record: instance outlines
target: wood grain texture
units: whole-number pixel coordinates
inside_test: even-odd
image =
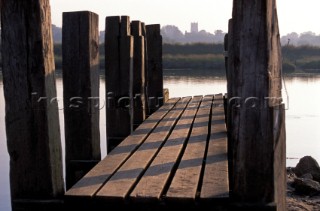
[[[78,160],[101,160],[100,147],[99,118],[99,55],[98,46],[99,40],[98,19],[98,15],[91,12],[85,11],[83,12],[73,12],[63,13],[63,35],[62,39],[63,49],[63,78],[65,134],[66,158],[66,185],[67,190],[88,172],[80,169],[76,169],[72,164]]]
[[[145,120],[145,122],[141,125],[128,137],[122,142],[86,175],[68,191],[65,193],[66,198],[78,197],[82,197],[91,199],[105,182],[109,180],[114,173],[132,154],[145,140],[149,134],[157,125],[163,118],[175,105],[180,99],[178,98],[172,98],[163,106],[155,113]]]
[[[19,1],[11,0],[1,1],[1,18],[2,56],[4,92],[6,107],[6,129],[8,150],[10,157],[10,175],[11,195],[12,199],[33,198],[50,198],[62,195],[64,191],[62,171],[62,160],[58,111],[58,107],[56,98],[55,73],[52,32],[51,25],[51,14],[49,0],[38,1],[34,0]]]
[[[286,142],[285,111],[285,105],[281,103],[281,105],[273,107],[273,118],[274,118],[273,122],[275,122],[274,127],[276,129],[274,132],[274,167],[273,165],[274,171],[274,186],[275,190],[274,197],[278,210],[286,210],[286,192],[287,188],[286,183],[287,178],[286,169]]]
[[[200,198],[208,200],[212,199],[223,198],[229,198],[228,165],[227,138],[227,132],[225,124],[225,119],[223,102],[223,98],[221,94],[219,95],[215,95],[213,104],[211,120],[211,128],[205,165],[205,169],[203,178],[201,191]]]
[[[154,131],[150,134],[146,140],[137,150],[130,158],[127,162],[122,165],[121,167],[100,190],[97,194],[96,197],[105,201],[110,200],[118,199],[122,199],[126,198],[133,187],[135,183],[144,172],[158,151],[161,147],[166,141],[171,132],[178,120],[181,115],[184,111],[191,98],[183,98],[161,121],[157,126]]]
[[[182,200],[187,201],[194,201],[198,190],[198,186],[200,178],[202,166],[205,154],[206,147],[207,143],[208,133],[209,120],[213,96],[206,96],[202,101],[199,110],[198,110],[186,148],[177,170],[175,174],[168,190],[166,194],[166,199],[172,201],[178,201]]]
[[[233,94],[234,93],[233,88],[234,90],[233,76],[237,74],[234,69],[235,68],[234,63],[234,51],[235,53],[233,42],[233,28],[232,19],[229,19],[228,26],[228,45],[226,46],[228,50],[228,54],[227,75],[227,116],[226,120],[228,136],[228,146],[229,168],[229,184],[230,190],[233,190],[233,181],[234,183],[233,175],[234,177],[233,168],[234,170],[233,165],[234,160],[233,157],[234,143],[233,139],[235,138],[233,134],[233,115],[234,111],[233,110],[234,106],[236,103],[236,97],[238,97]]]
[[[192,127],[193,122],[199,107],[202,97],[194,97],[184,112],[165,144],[157,155],[156,157],[131,194],[130,197],[136,200],[146,201],[147,200],[160,200],[161,197],[170,177],[178,159],[180,156],[188,138]]]
[[[131,32],[134,39],[133,65],[133,72],[130,74],[132,75],[130,79],[132,84],[131,83],[132,89],[132,102],[131,100],[132,108],[132,112],[131,117],[132,119],[133,129],[135,129],[145,120],[146,116],[145,89],[146,89],[145,78],[145,38],[142,34],[142,23],[139,21],[131,21]]]
[[[275,184],[283,184],[286,182],[278,177],[274,177],[274,172],[281,171],[285,171],[281,168],[275,168],[275,162],[286,162],[284,161],[274,161],[275,152],[274,148],[275,140],[274,131],[279,129],[273,115],[273,107],[281,104],[281,56],[279,40],[279,33],[276,4],[276,0],[250,1],[239,0],[234,2],[233,8],[231,42],[233,57],[229,59],[228,69],[232,71],[232,97],[240,97],[238,106],[235,104],[231,105],[232,110],[232,123],[231,132],[234,151],[233,156],[234,165],[233,166],[233,195],[235,199],[241,202],[267,203],[274,202],[276,198],[284,202],[285,192],[278,193],[275,189]],[[282,153],[284,149],[280,150]]]
[[[118,134],[122,130],[117,130],[120,126],[119,127],[120,122],[116,120],[118,116],[120,116],[119,112],[121,112],[118,108],[118,99],[120,95],[120,88],[118,83],[121,79],[119,61],[120,63],[120,44],[119,40],[120,32],[120,16],[112,16],[106,17],[105,38],[105,76],[106,112],[106,120],[107,142],[107,152],[110,152],[113,147],[111,146],[117,144],[119,140],[110,140],[114,137],[122,137],[126,134]],[[124,130],[128,132],[128,129]]]
[[[148,81],[148,61],[147,44],[148,46],[147,42],[146,25],[144,22],[141,22],[141,35],[145,38],[144,43],[144,47],[145,57],[144,61],[145,65],[144,80],[145,78],[145,85],[144,89],[145,97],[144,101],[145,105],[145,111],[146,119],[149,116],[148,111],[149,106],[148,105],[148,95],[147,91]]]
[[[130,85],[130,72],[132,72],[133,64],[133,38],[130,34],[130,21],[128,16],[116,17],[118,16],[106,17],[105,55],[106,69],[106,99],[107,101],[106,106],[107,134],[107,152],[109,152],[131,133],[132,129],[132,123],[130,115],[131,110],[130,99],[132,96]]]
[[[147,53],[147,75],[146,79],[147,87],[148,111],[148,115],[152,114],[156,110],[163,105],[163,78],[162,55],[162,37],[160,33],[160,24],[156,24],[152,25],[146,25]]]

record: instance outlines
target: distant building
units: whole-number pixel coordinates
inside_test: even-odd
[[[161,35],[162,33],[164,43],[179,43],[183,44],[190,43],[223,43],[225,33],[221,30],[216,30],[214,35],[204,30],[199,30],[197,22],[192,22],[191,24],[191,28],[190,32],[186,31],[185,32],[184,34],[180,31],[178,27],[173,25],[167,25],[162,27],[161,30]]]
[[[199,32],[198,27],[198,23],[196,22],[192,22],[191,25],[191,31],[189,32],[194,33],[198,33]]]

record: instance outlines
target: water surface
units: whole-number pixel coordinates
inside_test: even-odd
[[[298,161],[298,159],[306,155],[310,155],[320,161],[320,130],[319,126],[320,118],[320,95],[318,91],[320,88],[320,77],[289,77],[284,79],[287,89],[282,91],[284,96],[287,109],[286,113],[287,147],[287,162],[287,166],[294,166]],[[226,83],[225,78],[213,75],[211,71],[205,71],[181,70],[174,73],[166,71],[164,78],[164,87],[169,89],[170,97],[175,97],[201,95],[209,94],[226,93]],[[10,211],[9,168],[9,158],[7,153],[5,131],[4,116],[5,106],[4,108],[3,89],[2,82],[0,82],[0,160],[1,164],[0,173],[0,211]],[[105,135],[105,109],[101,108],[100,129],[102,155],[105,156],[106,152]],[[60,125],[61,129],[61,138],[63,144],[64,142],[64,126],[63,119],[62,100],[59,104]],[[62,83],[61,79],[57,79],[57,85],[58,97],[62,98]],[[104,80],[100,79],[100,96],[103,101],[104,98]]]

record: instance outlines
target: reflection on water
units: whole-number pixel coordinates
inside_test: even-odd
[[[165,72],[164,79],[164,87],[169,89],[169,93],[170,97],[178,97],[189,96],[200,95],[211,94],[226,93],[227,90],[226,85],[226,80],[224,76],[214,75],[211,70],[204,70],[199,73],[199,70],[178,70],[173,72]]]
[[[286,117],[287,143],[287,157],[294,158],[300,158],[306,155],[311,155],[320,163],[320,155],[319,151],[320,147],[320,131],[318,127],[320,120],[320,96],[318,92],[320,89],[320,77],[295,77],[293,78],[286,78],[289,100],[289,109],[287,110]],[[292,160],[287,160],[287,165],[292,166],[296,164],[298,160],[294,159]]]
[[[287,160],[287,166],[295,166],[301,156],[310,155],[320,161],[320,153],[318,152],[320,148],[320,131],[317,127],[320,121],[320,95],[317,90],[320,90],[320,77],[293,77],[285,79],[288,95],[288,100],[289,108],[286,112],[287,148],[287,157],[292,158]],[[176,97],[200,95],[222,93],[226,93],[226,82],[224,77],[218,76],[213,76],[212,71],[184,70],[180,70],[173,73],[165,70],[164,83],[164,87],[169,89],[170,97]],[[0,160],[1,164],[0,173],[0,211],[6,211],[10,210],[9,185],[9,160],[6,148],[4,117],[4,110],[3,87],[0,83],[0,148]],[[105,143],[105,112],[104,108],[100,110],[101,113],[100,122],[101,144],[102,154],[105,155],[106,148]],[[63,110],[59,110],[62,142],[64,142]],[[58,97],[62,98],[62,83],[61,79],[57,79]],[[104,79],[100,80],[100,97],[104,100]],[[59,101],[59,107],[62,108],[62,101]],[[284,94],[286,98],[285,90]]]

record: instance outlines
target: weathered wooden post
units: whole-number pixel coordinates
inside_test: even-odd
[[[229,60],[230,57],[232,60],[232,55],[233,51],[229,49],[229,45],[231,45],[230,41],[229,41],[231,34],[230,23],[231,19],[229,22],[229,32],[225,35],[224,40],[225,60],[225,64],[227,83],[227,95],[224,96],[224,97],[225,119],[228,133],[228,167],[229,175],[228,173],[229,179],[229,188],[231,193],[233,189],[233,145],[231,133],[232,129],[232,117],[231,113],[233,104],[234,102],[232,99],[232,92],[230,88],[232,84],[231,76],[232,78],[232,73],[229,68],[228,66]]]
[[[1,2],[1,17],[3,77],[6,106],[6,128],[8,151],[10,155],[10,178],[12,205],[13,210],[36,210],[43,205],[55,210],[61,201],[57,200],[64,192],[64,187],[62,169],[62,160],[58,111],[55,81],[55,71],[51,22],[51,16],[49,0],[29,0],[23,1],[7,0]]]
[[[133,71],[131,74],[130,82],[132,87],[132,96],[133,96],[131,104],[132,108],[132,112],[131,117],[132,119],[133,129],[136,129],[145,119],[146,115],[145,110],[146,106],[145,101],[145,38],[142,34],[142,23],[139,21],[132,21],[131,26],[131,33],[134,38],[133,64]]]
[[[107,151],[109,152],[131,133],[132,128],[131,127],[132,124],[130,116],[130,98],[132,95],[130,92],[130,72],[132,72],[133,64],[133,38],[130,34],[130,21],[128,16],[124,16],[120,17],[116,16],[114,17],[107,17],[106,20],[105,51],[105,56],[106,68],[105,72],[106,76],[106,105],[107,133]]]
[[[146,25],[143,21],[141,24],[142,35],[145,39],[144,44],[144,50],[145,54],[144,63],[145,68],[144,75],[145,81],[143,89],[144,89],[145,97],[144,102],[145,106],[144,110],[145,110],[146,119],[148,115],[148,107],[149,109],[148,102],[147,84],[148,82],[148,61],[147,44],[147,38]]]
[[[163,84],[162,49],[162,37],[160,33],[160,24],[155,24],[146,26],[147,44],[147,94],[146,94],[148,101],[148,108],[147,115],[151,115],[155,111],[161,106],[163,105]]]
[[[225,64],[226,74],[228,77],[228,33],[226,33],[224,37],[224,48]]]
[[[86,11],[81,12],[69,12],[63,13],[63,35],[62,39],[63,49],[63,69],[64,103],[65,138],[66,164],[66,186],[68,190],[72,186],[81,178],[101,159],[100,148],[99,119],[99,43],[98,14]]]
[[[224,37],[224,49],[225,63],[225,67],[227,80],[227,84],[229,84],[228,81],[228,74],[229,76],[228,69],[228,33],[226,33]],[[224,101],[225,113],[226,124],[228,124],[227,117],[227,93],[224,97]],[[228,91],[227,92],[228,94]]]
[[[269,206],[273,210],[286,210],[285,203],[286,172],[285,165],[285,132],[284,107],[281,100],[281,56],[277,15],[275,0],[258,0],[252,1],[236,0],[233,6],[233,14],[228,39],[229,43],[228,48],[229,53],[228,62],[228,71],[232,76],[227,80],[232,82],[228,86],[229,106],[232,105],[230,114],[232,119],[231,130],[233,149],[233,190],[232,195],[236,201],[254,206]]]

